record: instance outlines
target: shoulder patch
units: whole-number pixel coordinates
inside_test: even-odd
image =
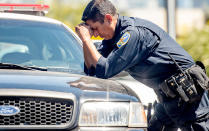
[[[126,32],[126,34],[125,32],[117,43],[117,47],[119,48],[126,44],[129,40],[130,36],[131,36],[129,32]]]

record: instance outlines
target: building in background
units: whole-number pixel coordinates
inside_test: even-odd
[[[209,15],[209,10],[208,8],[209,4],[209,0],[176,0],[176,30],[177,36],[180,35],[191,32],[194,28],[200,29],[204,27],[206,20]],[[166,0],[111,0],[117,8],[119,12],[125,15],[130,16],[138,17],[149,20],[163,28],[163,29],[167,31],[166,6]],[[49,4],[49,5],[55,1],[57,1],[66,5],[69,5],[69,7],[78,8],[82,5],[86,5],[90,0],[0,0],[0,3],[26,3],[24,4],[38,3]],[[76,15],[81,16],[82,14],[76,14],[79,13],[75,11]],[[74,16],[73,13],[68,14]]]
[[[209,0],[177,0],[176,20],[177,29],[177,33],[178,35],[182,35],[186,33],[190,33],[194,28],[198,29],[202,29],[204,26],[206,22],[206,17],[207,11],[205,10],[209,3]]]
[[[119,9],[120,13],[130,16],[138,17],[149,20],[163,28],[163,29],[167,31],[166,12],[166,1],[164,0],[128,0],[130,1],[124,0],[111,0],[116,6]],[[204,27],[206,20],[206,8],[209,3],[209,0],[176,0],[176,30],[177,36],[180,35],[191,32],[194,28],[200,29]]]

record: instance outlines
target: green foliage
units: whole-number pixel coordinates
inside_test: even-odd
[[[209,25],[207,25],[201,30],[194,29],[190,34],[183,36],[179,37],[177,40],[182,46],[194,59],[196,61],[198,60],[203,62],[205,65],[206,66],[208,75],[209,75]],[[48,14],[46,15],[49,17],[54,18],[63,22],[67,25],[72,29],[78,24],[82,22],[81,19],[83,11],[85,7],[89,0],[87,0],[84,2],[79,2],[75,0],[69,0],[69,2],[60,2],[64,0],[53,0],[53,2],[50,6],[50,9]]]
[[[209,25],[205,25],[205,27],[201,30],[194,29],[191,33],[185,36],[182,36],[177,39],[178,43],[180,43],[185,50],[192,56],[195,61],[202,61],[206,67],[207,71],[207,75],[209,75]]]
[[[61,21],[67,25],[72,29],[74,30],[75,26],[82,22],[81,19],[83,12],[86,6],[89,1],[89,0],[82,1],[70,0],[67,2],[63,0],[53,0],[52,4],[51,2],[49,13],[45,16],[56,19]],[[102,38],[98,37],[97,38],[93,37],[91,39],[102,40]]]
[[[85,7],[85,5],[83,4],[78,2],[77,1],[77,5],[76,2],[71,1],[67,2],[61,2],[61,0],[53,0],[53,2],[50,6],[49,13],[45,16],[50,17],[61,21],[67,25],[72,29],[74,29],[75,26],[82,22],[81,19],[83,11]],[[78,4],[79,3],[79,6]]]

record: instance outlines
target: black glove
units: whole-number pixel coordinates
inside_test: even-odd
[[[199,66],[197,65],[195,65],[191,67],[188,71],[188,72],[192,78],[196,86],[198,86],[204,89],[205,90],[209,90],[209,79],[204,70],[205,69],[203,69]]]

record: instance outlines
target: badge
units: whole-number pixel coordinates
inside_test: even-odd
[[[0,108],[0,116],[13,116],[19,113],[20,111],[21,110],[17,107],[10,105],[1,105]]]
[[[130,36],[130,34],[131,33],[127,32],[126,33],[125,32],[117,43],[117,47],[119,48],[126,44],[129,40]]]

